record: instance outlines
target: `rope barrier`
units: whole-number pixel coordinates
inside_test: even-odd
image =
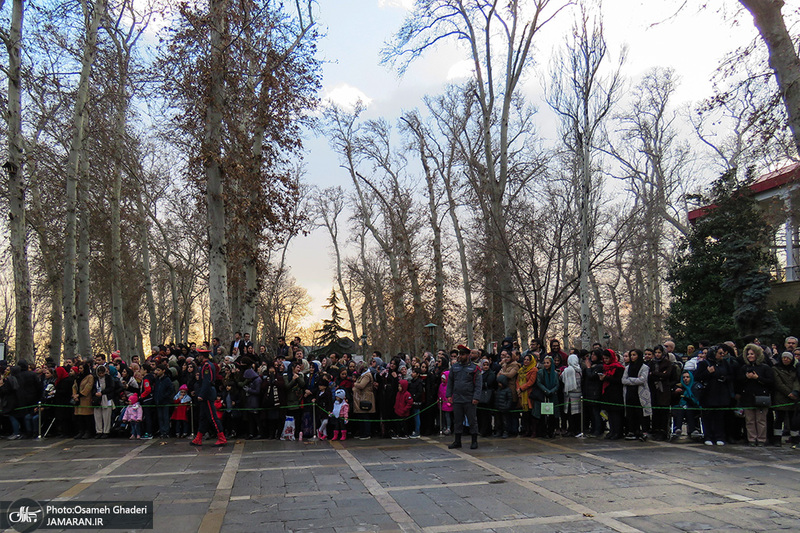
[[[701,411],[723,411],[728,410],[733,411],[737,410],[766,409],[772,409],[782,407],[797,406],[797,402],[775,405],[771,405],[767,407],[758,407],[754,406],[744,407],[740,406],[720,407],[704,407],[700,406],[696,407],[686,407],[686,409]],[[639,405],[629,405],[610,402],[605,402],[598,400],[582,399],[582,401],[604,405],[621,407],[626,408],[639,408],[643,409],[646,407]],[[682,407],[678,406],[650,406],[651,409],[669,410]]]

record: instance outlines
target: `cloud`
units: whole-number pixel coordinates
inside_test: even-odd
[[[353,110],[360,100],[364,107],[368,107],[372,101],[364,92],[357,88],[344,83],[342,83],[327,91],[322,100],[329,102],[347,110]]]
[[[415,0],[378,0],[378,6],[381,8],[402,8],[411,11],[414,6]]]
[[[472,76],[474,71],[474,62],[471,60],[463,60],[454,64],[448,69],[447,76],[447,80],[452,80],[468,78]]]

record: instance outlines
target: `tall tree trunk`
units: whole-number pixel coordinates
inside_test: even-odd
[[[48,273],[48,284],[50,287],[51,294],[50,298],[51,302],[50,321],[51,330],[49,348],[49,356],[55,361],[61,364],[61,349],[63,337],[63,330],[62,285],[60,277],[54,272],[52,272],[52,279]]]
[[[15,341],[17,358],[33,361],[34,356],[31,289],[27,247],[26,202],[26,186],[25,182],[22,125],[21,76],[21,55],[24,9],[23,0],[13,0],[11,24],[8,34],[3,36],[8,54],[8,160],[4,165],[8,172],[9,228],[14,284],[15,314]]]
[[[81,70],[77,93],[75,97],[72,125],[74,130],[70,146],[67,168],[66,189],[66,210],[63,289],[64,353],[66,358],[74,357],[79,340],[76,307],[76,282],[78,226],[78,192],[81,170],[81,160],[85,158],[85,141],[86,109],[89,97],[89,80],[96,55],[98,28],[106,10],[106,0],[99,0],[90,8],[88,0],[80,0],[86,24],[85,41],[81,65]]]
[[[225,46],[227,39],[227,22],[228,0],[210,0],[210,12],[212,21],[209,100],[204,125],[203,159],[206,175],[209,251],[209,283],[210,317],[214,336],[219,337],[223,343],[232,338],[229,310],[227,249],[223,170],[221,166],[222,114],[225,98]]]
[[[129,101],[126,92],[126,88],[128,81],[128,66],[129,50],[123,46],[115,36],[114,41],[117,45],[118,61],[118,73],[116,97],[116,109],[114,139],[115,148],[113,160],[113,180],[110,209],[111,213],[111,281],[112,319],[112,329],[115,347],[127,354],[128,348],[134,344],[133,340],[129,338],[130,332],[129,324],[124,318],[124,309],[125,305],[122,287],[121,226],[122,178],[122,160],[125,148],[126,121]]]
[[[166,262],[169,271],[171,302],[171,312],[172,334],[173,342],[177,343],[181,342],[180,314],[179,301],[179,296],[176,270],[174,266],[171,262]]]
[[[78,267],[76,281],[76,312],[77,344],[78,352],[84,357],[92,355],[92,347],[90,333],[90,307],[89,303],[90,269],[91,258],[89,224],[90,212],[87,202],[86,184],[88,184],[88,171],[89,167],[88,158],[83,158],[81,164],[81,187],[79,191],[80,197],[79,201],[81,213],[78,221],[79,227],[77,258]]]
[[[590,272],[589,276],[597,310],[596,333],[596,342],[602,342],[606,333],[605,326],[605,311],[602,298],[601,299],[600,287],[593,272]],[[583,348],[588,350],[592,347],[590,343],[589,348]]]
[[[144,276],[144,286],[146,303],[148,312],[149,329],[149,337],[150,347],[158,346],[161,342],[158,329],[158,319],[153,291],[151,268],[150,249],[150,235],[148,219],[144,205],[141,191],[137,183],[136,192],[137,206],[140,219],[140,233],[139,238],[142,251],[142,269]]]
[[[469,265],[467,258],[466,245],[459,220],[457,214],[457,207],[452,188],[452,182],[448,175],[445,178],[445,190],[447,195],[448,205],[448,209],[456,240],[460,263],[462,283],[465,301],[465,330],[467,342],[467,346],[474,347],[474,327],[475,321]]]
[[[787,113],[789,127],[794,137],[797,153],[800,154],[800,58],[788,31],[781,11],[784,5],[784,0],[740,0],[741,4],[754,16],[754,23],[767,47],[769,55],[769,63],[774,73]]]

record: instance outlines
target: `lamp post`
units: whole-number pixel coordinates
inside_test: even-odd
[[[367,362],[366,360],[367,336],[365,333],[360,336],[362,351],[362,357],[365,363]]]
[[[436,346],[435,334],[437,325],[433,323],[428,324],[424,326],[427,330],[428,329],[430,341],[430,350],[432,354],[436,351],[435,344]]]

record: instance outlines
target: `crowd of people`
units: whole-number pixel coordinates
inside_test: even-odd
[[[12,365],[0,360],[0,431],[10,439],[49,437],[150,439],[189,438],[198,446],[207,437],[217,438],[215,444],[224,445],[228,438],[336,440],[382,438],[403,439],[453,433],[452,447],[461,447],[461,433],[471,433],[471,448],[477,448],[477,438],[576,437],[636,440],[690,438],[712,445],[745,442],[752,446],[790,444],[795,449],[800,441],[800,352],[796,337],[785,338],[784,348],[762,345],[755,339],[740,348],[732,341],[714,345],[702,340],[676,356],[674,343],[619,353],[595,343],[592,350],[563,351],[559,340],[533,341],[525,351],[510,337],[487,352],[460,345],[451,351],[386,357],[376,350],[369,357],[334,353],[320,358],[310,357],[297,337],[289,345],[281,337],[274,352],[261,345],[257,352],[248,335],[237,335],[227,351],[216,338],[211,343],[159,346],[143,362],[135,355],[126,360],[121,353],[72,358],[59,365],[48,359],[38,366],[22,360]]]

